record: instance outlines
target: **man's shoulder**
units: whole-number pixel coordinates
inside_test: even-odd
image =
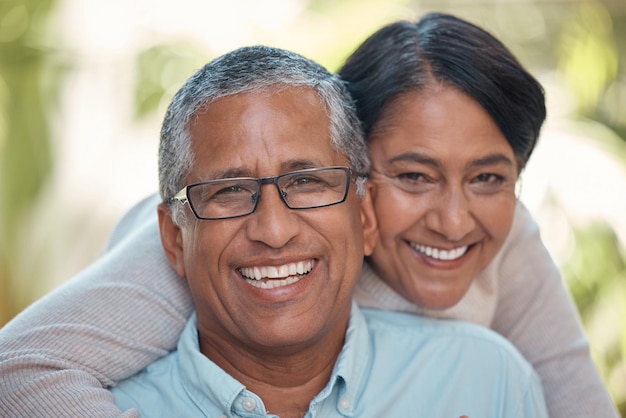
[[[445,319],[435,319],[411,314],[371,309],[362,309],[369,330],[372,343],[382,349],[388,344],[391,350],[395,344],[402,343],[404,348],[415,347],[420,350],[435,351],[445,347],[447,352],[457,351],[467,358],[486,357],[491,355],[498,354],[502,361],[512,363],[522,372],[531,373],[532,368],[512,343],[498,333],[484,326],[465,321]]]
[[[503,416],[503,410],[507,416],[544,416],[545,407],[541,393],[539,380],[532,368],[511,343],[493,331],[480,325],[454,320],[433,319],[409,314],[367,309],[362,310],[369,335],[370,361],[361,399],[376,399],[373,403],[362,407],[358,412],[367,412],[370,416],[383,415],[406,416],[409,411],[422,411],[429,416]]]

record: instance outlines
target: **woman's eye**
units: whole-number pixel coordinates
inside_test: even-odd
[[[422,173],[413,172],[410,172],[406,173],[402,173],[398,175],[397,176],[398,179],[403,182],[410,182],[415,183],[413,182],[427,181],[427,180],[426,176]]]
[[[477,193],[495,193],[501,190],[505,186],[506,182],[506,177],[498,174],[492,173],[482,173],[473,178],[473,179],[470,183]]]
[[[432,189],[436,182],[425,174],[418,172],[407,172],[395,175],[394,182],[397,187],[406,192],[413,194],[420,194],[428,191]]]
[[[504,177],[503,176],[492,173],[483,173],[475,177],[475,182],[479,183],[490,184],[499,184],[503,182],[504,181]]]

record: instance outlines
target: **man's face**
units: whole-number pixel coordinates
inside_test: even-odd
[[[363,255],[371,252],[374,236],[373,212],[369,198],[363,200],[357,196],[352,183],[345,203],[322,208],[295,210],[288,209],[279,196],[275,184],[261,185],[261,197],[255,212],[240,218],[217,220],[196,220],[189,209],[190,224],[182,229],[175,227],[163,205],[159,210],[162,238],[168,257],[180,275],[187,277],[196,306],[201,343],[214,340],[258,350],[296,350],[339,333],[345,333],[353,287],[360,273]],[[348,165],[347,160],[330,145],[329,124],[323,105],[311,89],[290,88],[278,94],[246,93],[219,99],[198,113],[190,129],[195,162],[186,184],[231,177],[270,177],[301,169]],[[265,276],[279,275],[259,281],[244,279],[255,271]],[[272,284],[259,286],[264,281]]]

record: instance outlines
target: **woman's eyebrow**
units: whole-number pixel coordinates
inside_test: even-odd
[[[504,164],[512,167],[515,165],[513,161],[505,155],[500,153],[494,153],[478,159],[472,161],[467,164],[467,168],[472,168],[488,166],[499,164]]]
[[[416,152],[408,152],[397,155],[387,161],[392,164],[398,162],[413,162],[431,166],[437,168],[441,168],[443,165],[441,161],[432,157]],[[466,166],[468,169],[473,168],[502,164],[513,167],[516,164],[508,157],[501,153],[495,153],[470,161]]]
[[[398,162],[414,162],[427,165],[438,168],[442,168],[442,163],[438,160],[429,156],[420,153],[414,152],[408,152],[397,155],[387,161],[392,164]]]

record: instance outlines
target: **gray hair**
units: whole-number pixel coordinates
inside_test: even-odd
[[[277,91],[292,87],[309,87],[315,90],[327,110],[330,124],[330,141],[334,148],[346,157],[357,176],[357,192],[363,196],[365,177],[369,175],[370,165],[367,148],[359,122],[354,109],[353,102],[342,81],[319,64],[298,54],[285,50],[263,46],[252,46],[238,49],[214,59],[190,77],[172,99],[165,116],[161,131],[159,154],[159,185],[161,197],[165,202],[185,186],[185,180],[192,168],[194,161],[189,130],[190,123],[197,112],[219,98],[244,93],[256,93],[270,90]]]

